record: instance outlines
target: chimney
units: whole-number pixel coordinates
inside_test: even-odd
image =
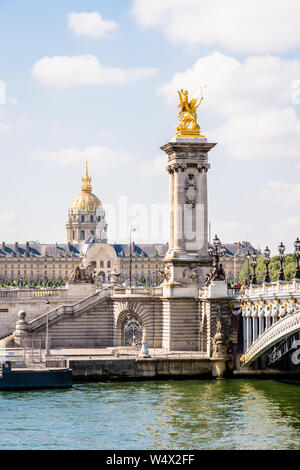
[[[15,242],[15,251],[18,252],[19,245],[18,242]]]
[[[29,247],[29,242],[26,242],[26,251],[29,251],[30,245]]]
[[[5,242],[2,242],[2,250],[5,251],[5,246],[6,248]]]

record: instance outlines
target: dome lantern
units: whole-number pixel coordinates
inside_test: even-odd
[[[97,210],[101,210],[102,206],[101,202],[92,192],[91,178],[88,173],[88,163],[86,160],[86,171],[85,176],[82,177],[82,181],[81,192],[73,201],[70,208],[70,211],[72,214],[82,212],[93,212]]]
[[[91,178],[88,173],[88,163],[86,160],[85,174],[82,178],[81,193],[74,198],[70,207],[68,221],[66,226],[67,230],[67,241],[71,243],[84,243],[91,239],[95,239],[98,242],[107,242],[107,224],[105,220],[105,214],[100,200],[92,192]]]
[[[88,172],[88,163],[86,160],[86,174],[83,178],[82,176],[82,185],[81,190],[85,192],[91,193],[92,191],[91,181],[91,177],[89,177]]]

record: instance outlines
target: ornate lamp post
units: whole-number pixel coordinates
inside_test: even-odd
[[[252,284],[257,284],[256,272],[257,262],[257,255],[254,253],[252,254],[251,265],[253,269]]]
[[[265,277],[264,282],[269,283],[270,281],[269,269],[270,259],[270,251],[268,247],[266,247],[266,249],[264,251],[264,262],[266,266],[266,273]]]
[[[133,231],[136,231],[136,228],[134,226],[130,226],[130,238],[129,255],[129,287],[133,286],[132,285],[132,246],[131,235]]]
[[[280,264],[280,271],[278,276],[278,280],[284,281],[285,279],[284,272],[285,254],[284,256],[285,247],[282,242],[281,243],[278,247]]]
[[[213,264],[210,276],[210,281],[215,280],[221,280],[225,279],[223,270],[219,264],[220,258],[224,256],[226,251],[224,247],[222,247],[221,243],[217,236],[216,234],[213,240],[213,246],[208,247],[208,253],[213,259]]]
[[[294,256],[296,259],[296,266],[295,279],[300,279],[300,268],[299,264],[300,254],[300,241],[298,237],[294,243],[295,250],[294,252]]]
[[[247,279],[249,285],[250,282],[250,261],[251,255],[249,250],[248,249],[246,256],[248,262],[247,271]]]

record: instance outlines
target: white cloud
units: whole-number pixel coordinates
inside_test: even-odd
[[[298,207],[300,206],[300,183],[288,183],[277,181],[268,181],[261,190],[259,195],[261,199],[265,202],[269,202],[273,204],[278,206],[287,208]]]
[[[240,230],[247,232],[249,232],[250,231],[248,227],[241,223],[236,221],[228,221],[224,222],[219,222],[218,224],[218,228],[221,230],[225,230],[229,229]]]
[[[294,109],[289,107],[281,109],[272,109],[250,114],[236,116],[229,118],[225,124],[209,132],[211,137],[225,146],[228,154],[234,158],[268,158],[272,159],[285,157],[294,158],[299,158],[300,136],[300,121],[297,117]]]
[[[175,44],[198,45],[208,47],[219,47],[229,50],[244,52],[272,53],[283,51],[300,46],[299,26],[300,4],[298,0],[242,0],[212,0],[208,2],[204,0],[133,0],[132,14],[138,24],[145,28],[155,28],[164,33],[169,41]]]
[[[50,85],[62,88],[78,85],[100,85],[121,84],[155,76],[159,71],[155,68],[139,68],[123,69],[115,67],[107,67],[101,64],[94,55],[83,55],[81,56],[62,56],[44,57],[35,63],[32,70],[33,75],[45,85]]]
[[[16,217],[16,213],[14,211],[10,211],[8,212],[0,213],[0,222],[6,224],[4,223],[11,222]]]
[[[82,149],[76,147],[68,148],[62,148],[55,151],[51,151],[41,150],[34,153],[32,158],[52,164],[59,164],[66,167],[78,163],[82,163],[87,160],[92,163],[94,167],[98,167],[104,172],[108,172],[131,161],[134,157],[126,151],[117,149],[113,149],[107,146],[96,145],[92,146],[88,146]]]
[[[204,134],[224,145],[229,155],[238,158],[254,158],[299,157],[300,139],[300,122],[292,105],[293,90],[292,85],[295,79],[300,76],[300,59],[283,60],[277,57],[267,56],[257,56],[249,57],[243,62],[218,52],[215,52],[197,60],[193,67],[183,72],[175,73],[169,82],[165,83],[157,91],[164,96],[169,103],[174,103],[178,101],[177,89],[184,88],[190,90],[191,97],[199,94],[200,85],[209,84],[204,93],[205,99],[198,110],[199,122],[202,127],[201,115],[202,109],[211,111],[224,123],[218,127],[207,132],[203,129]]]
[[[300,216],[294,216],[282,220],[278,223],[278,227],[281,228],[283,227],[281,226],[290,227],[298,227],[300,230]]]
[[[88,13],[86,12],[76,13],[72,13],[68,15],[68,25],[71,30],[78,36],[90,36],[96,38],[103,38],[108,36],[112,33],[117,30],[118,26],[119,26],[117,22],[113,20],[104,20],[100,14],[97,11]]]
[[[19,103],[17,99],[12,97],[8,97],[8,103],[14,106],[18,106]]]
[[[290,253],[294,251],[293,243],[296,238],[300,236],[300,216],[292,216],[278,221],[272,224],[272,229],[277,236],[279,240],[283,240],[286,247],[286,253]]]
[[[159,91],[171,104],[178,101],[177,89],[187,88],[195,95],[203,84],[209,84],[205,90],[205,106],[217,111],[220,115],[229,116],[244,113],[246,108],[247,113],[259,109],[282,107],[291,104],[292,94],[292,84],[295,79],[300,76],[300,59],[285,60],[275,56],[252,56],[247,58],[242,62],[234,58],[218,52],[197,59],[193,67],[182,72],[175,73],[170,81],[160,87]]]
[[[166,170],[167,163],[167,159],[165,155],[161,154],[160,156],[160,154],[156,156],[151,160],[144,161],[140,163],[140,169],[141,173],[152,176],[155,175],[164,175]]]
[[[11,130],[12,129],[12,125],[10,124],[8,124],[4,122],[0,122],[0,132],[7,132]]]
[[[0,80],[0,105],[5,105],[6,103],[6,85],[4,81]]]

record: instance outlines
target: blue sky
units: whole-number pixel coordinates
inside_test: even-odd
[[[74,1],[2,0],[0,6],[0,79],[6,84],[6,104],[0,105],[1,177],[0,219],[2,239],[8,242],[34,240],[45,242],[64,241],[67,212],[72,200],[80,190],[85,158],[88,158],[94,192],[104,204],[118,206],[118,196],[127,196],[129,204],[142,204],[149,208],[151,203],[168,203],[168,176],[165,171],[166,159],[159,147],[173,137],[177,119],[177,88],[185,87],[196,93],[201,84],[208,83],[205,100],[199,109],[198,120],[204,134],[219,145],[210,154],[211,168],[208,181],[209,195],[209,217],[213,229],[225,243],[248,239],[255,245],[276,247],[282,240],[290,252],[295,238],[300,235],[300,129],[298,95],[300,72],[298,26],[295,21],[300,12],[297,2],[277,0],[275,9],[269,0],[240,2],[228,0],[226,11],[222,10],[222,1],[212,0],[208,6],[203,0],[127,1],[90,0]],[[108,238],[114,243],[118,235],[108,212]],[[168,233],[166,228],[159,238],[167,239]]]

